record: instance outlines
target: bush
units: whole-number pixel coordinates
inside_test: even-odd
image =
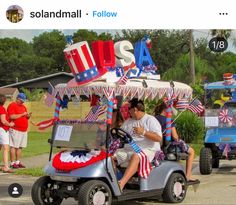
[[[179,135],[186,143],[190,143],[192,142],[197,143],[200,141],[202,141],[204,134],[205,131],[204,124],[201,118],[196,115],[196,114],[189,111],[184,111],[184,112],[180,114],[180,116],[175,120],[177,131]]]
[[[21,88],[21,89],[25,94],[27,97],[28,101],[37,101],[41,100],[44,94],[44,90],[42,89],[36,89],[36,88],[31,90],[26,88]]]
[[[157,105],[160,104],[161,100],[149,100],[147,99],[144,101],[145,105],[145,112],[151,115],[154,115],[154,110]]]

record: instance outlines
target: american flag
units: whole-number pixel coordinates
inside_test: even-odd
[[[47,93],[44,100],[45,104],[49,107],[51,107],[54,102],[55,98],[54,97],[54,88],[50,82],[49,85]]]
[[[126,85],[126,84],[128,80],[128,76],[127,75],[123,75],[118,81],[117,84],[120,85]]]
[[[104,114],[106,111],[106,106],[100,105],[96,106],[92,106],[89,112],[85,118],[85,121],[96,121],[100,115]]]
[[[152,169],[152,167],[149,161],[147,156],[133,140],[129,142],[130,145],[137,154],[138,154],[140,161],[138,172],[139,176],[143,178],[147,178],[149,175]]]
[[[204,110],[204,108],[201,102],[199,101],[201,100],[195,99],[192,101],[193,102],[189,104],[188,110],[189,110],[194,113],[199,114],[203,112]]]
[[[128,72],[121,77],[120,78],[117,83],[119,85],[126,85],[127,82],[130,77],[131,73],[136,72],[135,69],[130,69]]]

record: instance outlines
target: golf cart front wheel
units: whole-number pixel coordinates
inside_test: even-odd
[[[200,172],[202,175],[206,175],[211,174],[212,170],[212,152],[210,148],[204,147],[203,147],[200,152],[199,164]]]
[[[35,205],[59,205],[62,203],[63,199],[57,193],[57,189],[55,185],[55,181],[54,181],[48,176],[42,176],[44,177],[40,177],[34,184],[32,188],[31,195],[33,201]]]
[[[102,181],[98,180],[92,180],[86,182],[81,186],[79,190],[78,197],[79,204],[84,205],[111,205],[112,199],[112,194],[110,189],[108,185]]]
[[[182,174],[178,173],[173,173],[170,177],[163,192],[163,193],[162,197],[164,202],[171,203],[178,203],[182,202],[185,198],[187,190],[187,186],[185,177]]]

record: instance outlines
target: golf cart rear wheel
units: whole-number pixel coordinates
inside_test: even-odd
[[[199,161],[200,171],[201,174],[206,175],[211,174],[212,170],[212,152],[210,148],[204,147],[201,149]]]
[[[33,201],[35,205],[59,205],[62,203],[63,199],[57,195],[57,190],[54,185],[55,185],[55,182],[48,176],[42,176],[44,177],[40,177],[34,184],[32,188],[31,195]]]
[[[79,190],[78,197],[79,204],[84,205],[111,205],[112,199],[112,194],[110,189],[108,185],[102,181],[98,180],[92,180],[86,182],[81,186]]]
[[[163,193],[162,197],[164,202],[171,203],[178,203],[182,202],[185,198],[187,190],[186,180],[184,176],[182,174],[178,173],[173,173],[170,177],[163,192]]]

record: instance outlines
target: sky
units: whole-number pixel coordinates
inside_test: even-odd
[[[11,38],[16,37],[20,39],[22,39],[28,42],[32,41],[32,40],[34,36],[37,36],[46,31],[53,31],[51,30],[34,29],[32,30],[28,29],[16,30],[17,29],[9,30],[1,30],[0,28],[0,38],[4,38],[7,37]],[[70,29],[72,30],[66,29],[68,30],[60,30],[66,35],[71,35],[78,30],[76,30]],[[117,31],[120,31],[118,30],[106,30],[102,29],[100,30],[93,30],[96,31],[98,33],[106,32],[108,31],[113,34]]]
[[[0,28],[0,38],[4,38],[7,37],[11,38],[16,37],[20,39],[22,39],[28,42],[32,41],[33,37],[36,36],[37,36],[46,31],[52,31],[50,30],[35,29],[31,30],[29,29],[19,30],[13,29],[15,30],[1,30]],[[200,30],[194,30],[193,32],[195,40],[197,38],[205,38],[209,41],[212,38],[210,34],[210,30],[202,30],[198,29]],[[231,35],[232,35],[231,39],[228,40],[229,44],[228,49],[225,51],[230,51],[236,53],[236,47],[233,46],[232,39],[235,38],[236,38],[236,30],[233,30]],[[97,32],[97,33],[108,32],[109,32],[113,34],[120,31],[121,30],[112,30],[106,29],[108,30],[104,30],[100,29],[102,30],[93,30]],[[60,30],[66,35],[71,35],[77,30]]]

